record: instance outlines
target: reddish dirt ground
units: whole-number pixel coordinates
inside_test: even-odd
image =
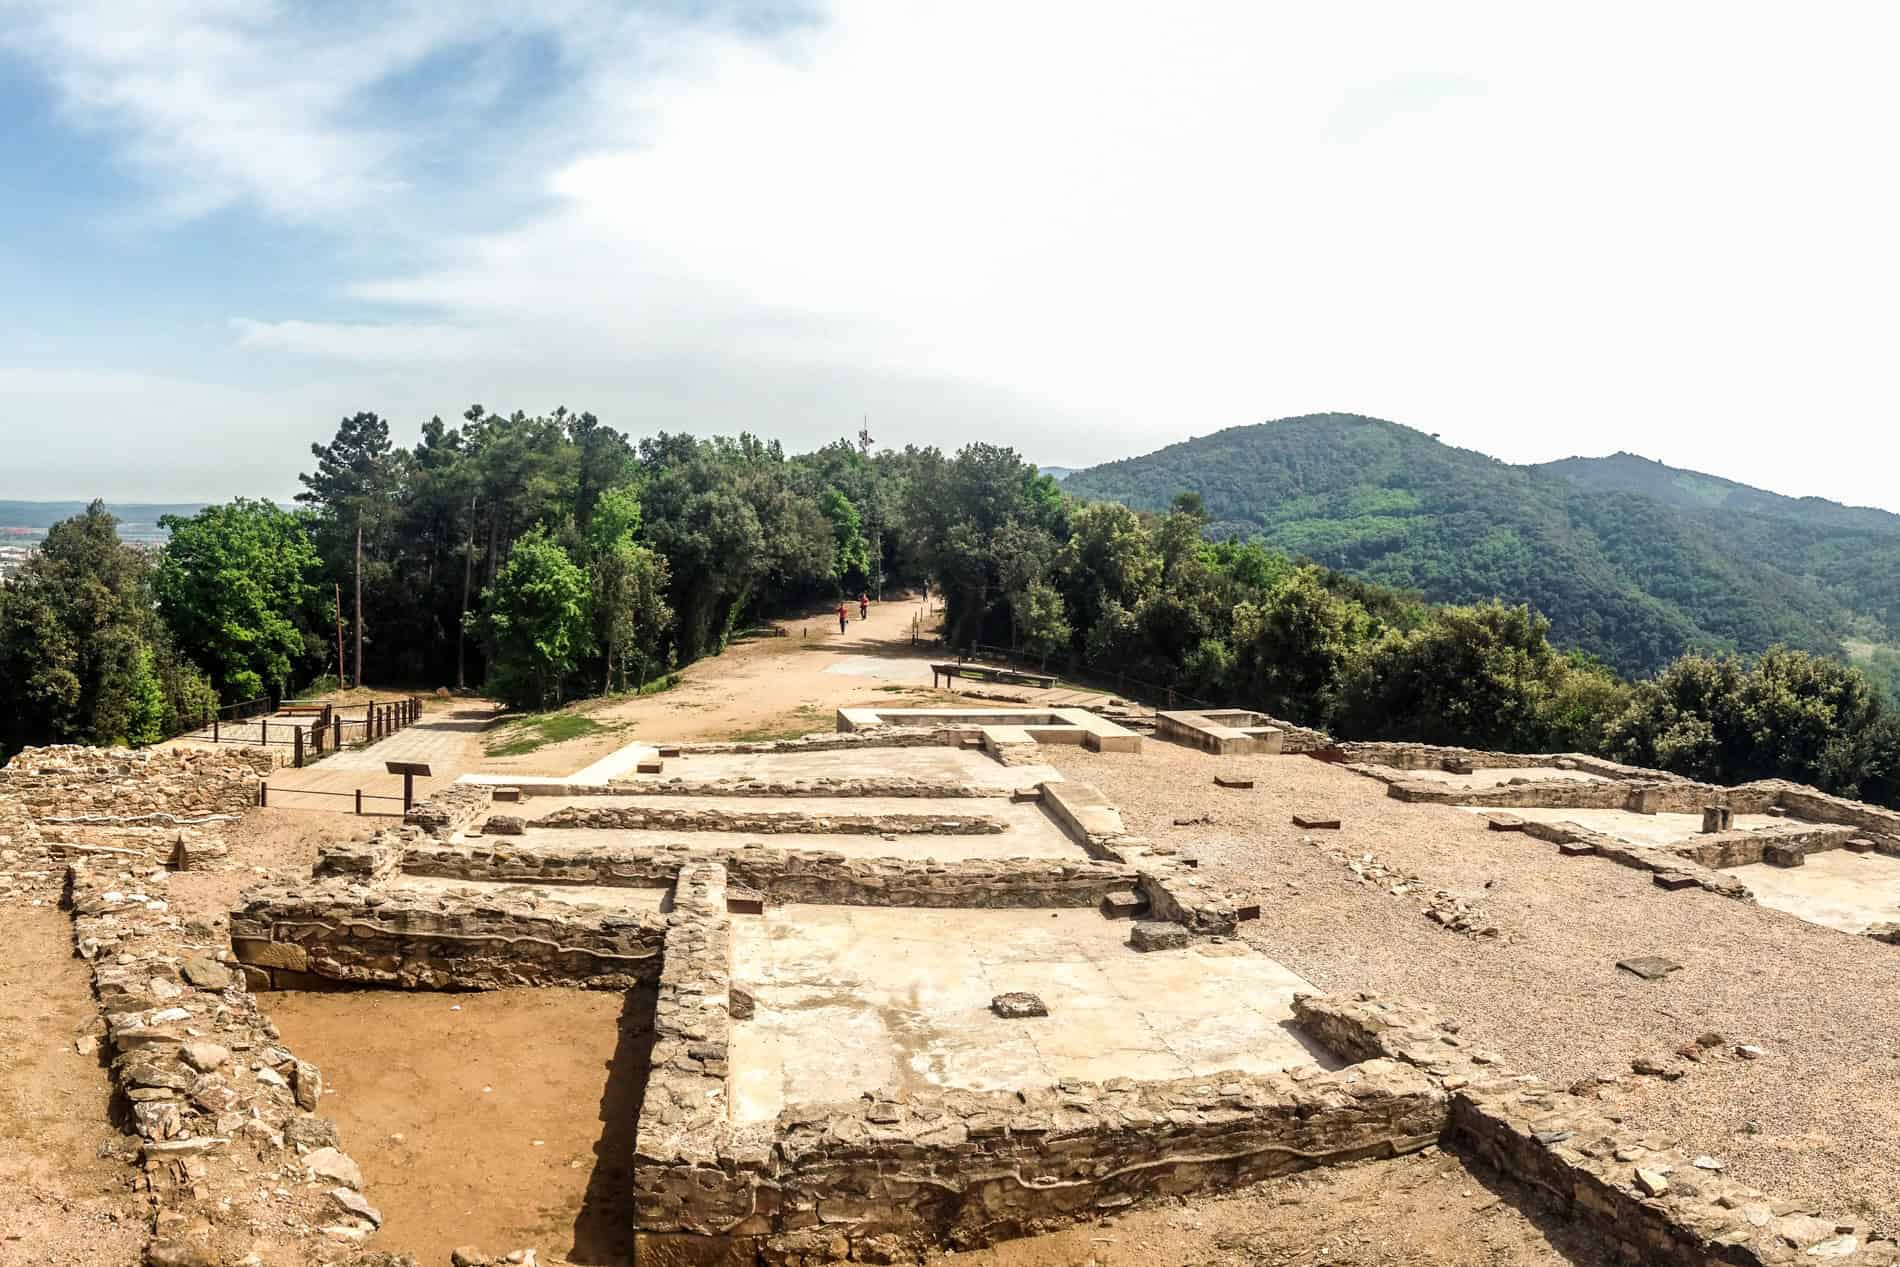
[[[337,1121],[346,1151],[362,1166],[366,1190],[386,1219],[378,1244],[414,1254],[422,1264],[447,1264],[452,1248],[473,1244],[493,1254],[537,1246],[543,1259],[593,1267],[629,1267],[632,1252],[631,1163],[651,1033],[652,996],[537,988],[478,994],[372,992],[282,993],[259,996],[289,1047],[324,1070],[324,1113]]]
[[[127,1267],[142,1261],[147,1206],[131,1190],[132,1172],[126,1164],[133,1145],[109,1123],[110,1082],[97,1054],[81,1054],[75,1041],[98,1032],[88,970],[73,954],[71,921],[63,911],[47,905],[14,907],[3,914],[7,950],[0,954],[0,1265],[7,1267]]]

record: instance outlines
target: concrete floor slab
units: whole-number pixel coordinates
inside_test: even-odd
[[[829,674],[873,678],[897,682],[911,682],[932,683],[931,658],[927,656],[842,655],[835,658],[823,671]]]
[[[434,897],[451,894],[480,896],[511,891],[532,895],[537,901],[555,903],[577,908],[595,907],[613,911],[642,912],[661,910],[670,890],[662,888],[633,888],[580,885],[543,885],[499,884],[435,877],[404,875],[379,887],[377,891],[398,899],[405,895]]]
[[[1862,854],[1842,849],[1810,853],[1801,867],[1785,868],[1762,863],[1732,868],[1727,871],[1749,886],[1759,904],[1788,913],[1809,922],[1859,934],[1875,923],[1900,921],[1900,859],[1874,853]]]
[[[1062,776],[1046,763],[1007,767],[986,754],[946,747],[882,748],[770,754],[690,754],[665,759],[665,768],[660,775],[616,775],[616,781],[662,782],[678,776],[694,780],[736,778],[783,780],[852,777],[904,777],[1006,788],[1031,787],[1046,781],[1060,781]]]
[[[1701,833],[1702,820],[1699,814],[1677,813],[1639,814],[1628,810],[1532,807],[1466,807],[1461,808],[1478,815],[1502,812],[1528,820],[1543,822],[1569,822],[1638,847],[1663,847],[1690,842]],[[1733,825],[1736,830],[1757,830],[1795,823],[1794,819],[1754,814],[1736,814]]]
[[[775,849],[819,849],[857,857],[951,860],[1029,858],[1083,860],[1088,854],[1036,803],[1013,803],[1004,798],[712,798],[706,797],[631,798],[640,806],[678,809],[720,807],[742,812],[776,809],[810,813],[927,815],[948,820],[978,816],[1003,823],[1003,832],[986,834],[897,834],[890,841],[877,834],[802,832],[725,832],[532,826],[532,821],[568,804],[584,808],[630,803],[614,797],[534,797],[522,803],[531,822],[523,834],[505,838],[509,843],[531,848],[538,843],[588,846],[647,847],[678,844],[724,849],[754,843]]]
[[[852,1100],[869,1090],[895,1096],[932,1087],[991,1089],[1052,1085],[1063,1078],[1178,1078],[1232,1070],[1263,1072],[1324,1060],[1291,1028],[1291,996],[1311,986],[1276,962],[1236,946],[1209,945],[1144,955],[1125,946],[1128,926],[1081,910],[904,910],[793,905],[734,919],[733,980],[756,1000],[754,1019],[735,1023],[731,1051],[734,1120],[772,1118],[782,1107]],[[1019,990],[1038,994],[1050,1008],[1049,1017],[1006,1021],[988,1010],[994,995]]]

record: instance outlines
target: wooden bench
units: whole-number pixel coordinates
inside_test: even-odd
[[[941,678],[946,686],[954,679],[961,678],[990,683],[1027,685],[1045,688],[1053,687],[1056,676],[1025,672],[1004,667],[958,663],[932,663],[933,689]]]

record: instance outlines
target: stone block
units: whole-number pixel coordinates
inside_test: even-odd
[[[1657,980],[1681,969],[1681,965],[1658,956],[1642,956],[1617,962],[1616,967],[1647,980]]]
[[[1703,807],[1701,833],[1710,834],[1732,830],[1733,826],[1733,811],[1729,807],[1716,805]]]
[[[1763,847],[1762,860],[1767,864],[1785,868],[1796,867],[1805,865],[1805,851],[1795,847],[1770,844]]]
[[[1595,844],[1586,840],[1570,839],[1557,842],[1560,854],[1567,856],[1584,856],[1594,854],[1598,851]]]
[[[506,803],[519,803],[522,799],[522,790],[518,787],[495,787],[492,793],[492,801]]]
[[[993,997],[990,1004],[991,1011],[1000,1018],[1011,1019],[1048,1017],[1048,1007],[1038,995],[1026,992],[1009,992]]]
[[[664,759],[657,757],[641,758],[636,765],[636,773],[656,775],[662,773],[664,769]]]
[[[1137,922],[1132,929],[1128,944],[1138,951],[1148,952],[1186,948],[1190,942],[1188,930],[1178,924],[1156,921]]]
[[[1307,830],[1337,830],[1341,828],[1341,820],[1317,815],[1296,813],[1292,817],[1293,826]]]
[[[309,969],[308,953],[303,947],[289,943],[233,937],[232,947],[234,955],[241,963],[267,969],[285,969],[302,972]]]
[[[1503,832],[1522,832],[1525,828],[1525,820],[1515,815],[1500,813],[1493,813],[1486,816],[1488,830]]]
[[[1876,849],[1876,844],[1873,840],[1862,837],[1857,837],[1847,840],[1844,846],[1847,850],[1857,853],[1873,853]]]
[[[1680,870],[1665,870],[1652,873],[1652,882],[1658,887],[1671,891],[1697,887],[1698,881],[1694,875]]]
[[[512,815],[491,815],[484,824],[484,835],[521,835],[525,833],[525,822],[521,817]]]
[[[1136,891],[1123,889],[1110,892],[1104,895],[1100,904],[1101,913],[1108,918],[1133,918],[1148,908],[1149,902],[1143,895]]]
[[[1252,789],[1255,785],[1255,781],[1252,777],[1232,772],[1222,772],[1214,774],[1213,781],[1216,786],[1233,789]]]
[[[1630,812],[1648,815],[1656,814],[1660,811],[1661,797],[1660,789],[1650,786],[1631,787],[1626,794],[1625,808]]]

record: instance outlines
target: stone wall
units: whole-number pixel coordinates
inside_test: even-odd
[[[456,782],[440,788],[426,799],[412,806],[405,816],[404,824],[420,828],[435,838],[445,840],[471,825],[490,809],[493,797],[493,785]]]
[[[1518,753],[1394,741],[1344,742],[1331,745],[1324,754],[1329,760],[1386,767],[1401,770],[1444,770],[1460,766],[1478,769],[1550,767],[1575,770],[1612,779],[1674,779],[1680,776],[1621,764],[1583,753]]]
[[[669,844],[656,846],[512,845],[503,837],[455,846],[416,841],[402,851],[400,866],[407,874],[468,881],[648,888],[669,887],[685,868],[713,863],[723,866],[730,880],[778,903],[949,908],[1061,908],[1095,906],[1109,893],[1134,887],[1137,879],[1134,868],[1100,861],[1035,859],[933,861],[859,857],[818,850],[780,850],[761,846]]]
[[[1457,1028],[1420,1005],[1368,996],[1295,996],[1295,1019],[1313,1036],[1346,1059],[1392,1059],[1430,1074],[1452,1093],[1445,1145],[1542,1192],[1618,1260],[1660,1267],[1756,1267],[1810,1260],[1879,1267],[1900,1263],[1900,1247],[1891,1242],[1868,1242],[1863,1229],[1768,1196],[1716,1172],[1695,1167],[1690,1158],[1631,1123],[1599,1113],[1590,1102],[1503,1067],[1496,1057],[1472,1049],[1457,1036]]]
[[[904,747],[957,747],[968,730],[941,726],[919,727],[878,726],[851,732],[819,732],[791,739],[756,741],[713,741],[691,742],[674,745],[682,755],[753,755],[832,751],[865,748]]]
[[[194,748],[154,749],[110,749],[75,746],[25,748],[0,769],[0,797],[16,798],[43,829],[62,822],[83,826],[169,826],[217,817],[239,815],[257,803],[257,788],[270,767],[268,752],[240,747],[212,751]]]
[[[80,1039],[82,1047],[102,1040],[118,1095],[130,1106],[128,1125],[139,1137],[139,1189],[153,1201],[153,1237],[146,1261],[155,1264],[219,1263],[240,1261],[302,1262],[317,1245],[325,1262],[366,1264],[386,1260],[359,1247],[380,1220],[358,1190],[362,1179],[353,1161],[339,1151],[335,1123],[315,1115],[322,1096],[322,1072],[287,1049],[245,988],[243,977],[167,910],[165,872],[138,878],[81,862],[66,872],[79,954],[89,962],[103,1025]],[[259,1183],[265,1177],[273,1191],[268,1219],[256,1218]]]
[[[727,808],[679,808],[662,805],[581,805],[563,807],[528,823],[533,827],[560,828],[714,832],[879,835],[982,835],[1003,833],[1005,824],[978,814],[875,814],[825,813],[802,810],[738,810]]]
[[[488,989],[521,986],[574,985],[592,988],[627,989],[656,979],[665,918],[657,913],[607,912],[541,900],[525,889],[434,895],[387,888],[371,889],[334,881],[294,890],[271,887],[247,892],[230,915],[232,951],[254,989],[301,988],[340,983],[422,989]]]

